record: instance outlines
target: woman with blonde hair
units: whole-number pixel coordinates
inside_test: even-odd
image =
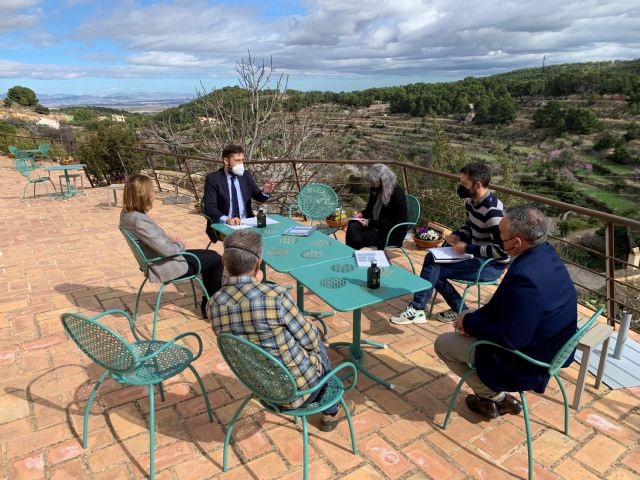
[[[407,221],[407,211],[406,198],[403,190],[396,184],[396,174],[384,164],[378,163],[373,165],[367,170],[366,178],[370,186],[370,191],[367,205],[359,219],[350,221],[346,233],[346,244],[355,249],[374,246],[380,249],[384,247],[388,233],[393,226]],[[399,228],[394,231],[389,240],[389,245],[402,245],[406,232],[405,228]]]
[[[223,269],[220,255],[216,252],[203,249],[195,249],[185,250],[186,246],[185,242],[176,237],[171,238],[164,231],[147,213],[152,208],[154,197],[153,185],[150,177],[140,174],[129,176],[125,185],[123,201],[123,208],[120,215],[120,226],[126,229],[135,237],[146,256],[150,258],[159,257],[169,257],[153,263],[149,268],[149,281],[158,283],[165,282],[188,276],[194,275],[198,270],[197,262],[191,255],[185,256],[175,254],[186,251],[196,256],[200,262],[202,281],[210,297],[221,287]],[[207,297],[203,295],[201,305],[202,316],[206,319],[206,307]]]

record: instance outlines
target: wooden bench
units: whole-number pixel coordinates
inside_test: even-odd
[[[595,323],[593,327],[587,332],[580,342],[577,347],[582,353],[578,378],[572,406],[574,410],[578,410],[580,404],[586,381],[590,356],[593,349],[602,342],[602,347],[595,383],[595,388],[598,389],[601,384],[605,369],[610,338],[614,328],[610,325],[602,323]],[[578,322],[578,327],[584,324],[587,318]]]
[[[114,203],[117,207],[117,198],[116,191],[119,190],[124,190],[125,186],[125,184],[111,184],[106,187],[107,191],[107,199],[108,207],[112,209],[111,198],[111,191],[113,194]]]

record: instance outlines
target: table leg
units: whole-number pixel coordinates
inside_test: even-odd
[[[578,410],[581,400],[582,395],[585,387],[586,380],[586,376],[588,372],[588,368],[591,351],[591,347],[587,346],[579,347],[579,348],[582,353],[580,364],[580,368],[576,385],[573,402],[572,407],[573,405],[574,410]]]
[[[357,370],[373,380],[385,386],[390,389],[395,389],[395,385],[380,378],[367,370],[362,364],[364,360],[365,353],[362,347],[363,344],[370,345],[380,348],[387,348],[386,345],[371,341],[361,339],[361,309],[357,309],[353,311],[353,338],[351,343],[347,342],[336,342],[328,344],[331,347],[349,347],[349,355],[352,362],[356,366]]]
[[[609,336],[603,341],[602,348],[596,378],[595,384],[595,388],[599,389],[601,385],[605,370],[608,353],[609,342],[611,337]]]
[[[326,334],[326,326],[322,320],[322,318],[334,315],[336,313],[335,311],[325,312],[309,312],[304,309],[304,286],[299,282],[297,282],[297,305],[302,314],[306,316],[313,316],[323,324],[323,328]]]
[[[68,198],[72,196],[73,195],[71,189],[70,179],[68,170],[64,170],[66,183],[67,185],[67,195],[66,195]]]

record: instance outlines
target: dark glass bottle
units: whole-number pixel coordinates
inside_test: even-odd
[[[266,217],[266,213],[264,211],[263,207],[259,207],[258,212],[256,217],[257,219],[257,227],[260,228],[265,228],[267,223]]]
[[[379,267],[377,266],[377,262],[373,259],[370,266],[367,271],[367,287],[371,289],[378,289],[380,286],[380,274],[381,272]]]

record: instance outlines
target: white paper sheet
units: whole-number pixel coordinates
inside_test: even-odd
[[[437,248],[431,248],[429,251],[434,257],[436,263],[453,263],[462,261],[473,258],[473,255],[467,253],[461,254],[455,251],[454,247],[439,247]]]
[[[372,259],[376,261],[378,267],[388,267],[389,263],[384,251],[357,251],[354,253],[356,260],[356,262],[359,267],[370,267]]]

